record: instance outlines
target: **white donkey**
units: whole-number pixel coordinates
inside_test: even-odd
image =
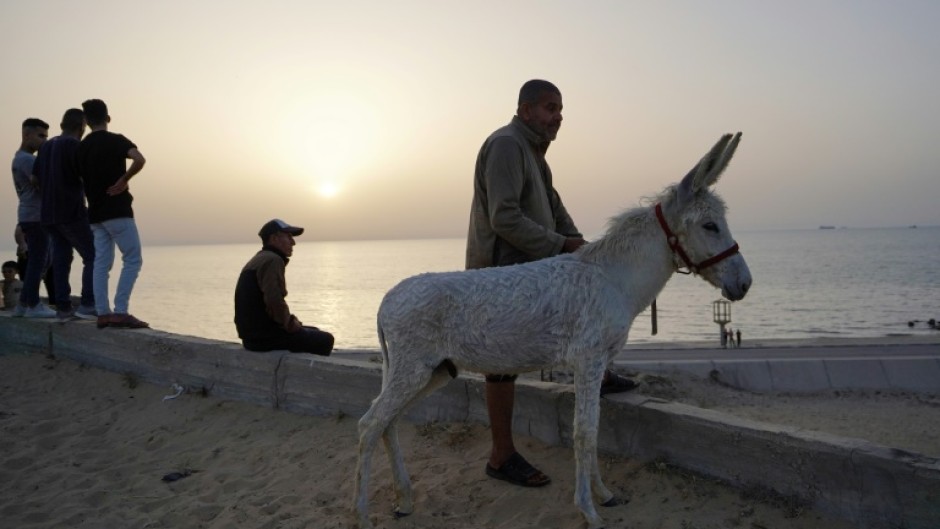
[[[650,304],[673,274],[683,268],[700,275],[731,301],[743,299],[751,284],[750,272],[728,228],[724,202],[708,189],[716,182],[732,156],[741,136],[726,134],[679,184],[666,188],[653,206],[631,209],[612,219],[604,236],[573,253],[514,266],[420,275],[404,280],[385,295],[378,312],[378,332],[383,358],[383,389],[359,422],[359,455],[354,503],[361,529],[372,528],[368,515],[368,485],[374,448],[381,435],[387,450],[398,499],[396,516],[409,515],[413,510],[412,490],[398,440],[396,425],[405,408],[443,385],[461,369],[484,373],[522,373],[561,365],[573,370],[575,391],[573,437],[576,467],[574,500],[591,529],[603,526],[590,495],[606,506],[617,502],[601,480],[596,456],[601,381],[607,366],[622,349],[634,318]]]

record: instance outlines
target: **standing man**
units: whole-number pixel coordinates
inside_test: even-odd
[[[263,247],[243,268],[237,282],[234,299],[236,328],[245,348],[251,351],[262,352],[283,349],[299,353],[303,352],[329,356],[333,348],[334,336],[315,327],[304,326],[290,310],[285,299],[287,295],[285,271],[295,244],[294,237],[303,234],[304,228],[291,226],[279,219],[274,219],[264,224],[259,233]]]
[[[93,277],[95,253],[93,237],[89,223],[82,180],[78,168],[78,151],[85,127],[84,113],[81,109],[73,108],[65,112],[61,124],[62,134],[44,143],[37,156],[35,170],[42,192],[41,223],[52,239],[52,265],[56,299],[54,300],[58,319],[69,320],[73,315],[81,318],[92,319],[97,316],[94,302]],[[77,251],[82,259],[83,269],[80,307],[74,308],[71,303],[71,288],[69,280],[73,248]]]
[[[19,200],[18,211],[18,225],[23,234],[29,257],[27,261],[19,302],[13,315],[37,318],[51,318],[56,316],[55,312],[39,301],[39,285],[46,269],[49,237],[40,223],[41,194],[34,172],[35,153],[47,139],[49,124],[37,118],[27,118],[22,124],[22,139],[20,148],[15,154],[12,164],[13,182]]]
[[[142,265],[141,244],[132,209],[133,198],[129,191],[129,182],[143,167],[146,161],[135,144],[123,135],[113,133],[108,130],[110,118],[106,104],[98,99],[88,99],[82,105],[86,120],[91,132],[80,144],[78,152],[79,164],[88,203],[88,213],[94,240],[93,288],[98,327],[145,328],[150,326],[129,313],[129,299]],[[123,263],[115,294],[113,314],[109,299],[109,274],[114,261],[114,245],[121,251]],[[129,168],[126,163],[127,158],[133,161]]]
[[[466,268],[471,269],[517,264],[575,251],[586,243],[569,215],[552,183],[552,173],[545,159],[547,148],[556,137],[562,121],[562,96],[556,86],[545,80],[530,80],[520,90],[516,114],[509,124],[493,132],[483,144],[477,157],[467,245]],[[527,462],[515,449],[512,434],[515,375],[487,374],[485,390],[493,444],[486,468],[487,475],[521,486],[537,487],[549,484],[550,478]],[[636,387],[635,382],[607,371],[601,390],[602,394],[626,391]]]

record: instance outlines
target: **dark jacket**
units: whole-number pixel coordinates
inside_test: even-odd
[[[284,336],[293,318],[285,299],[287,295],[285,271],[289,259],[274,248],[264,246],[245,266],[241,272],[237,282],[234,299],[235,309],[234,321],[240,338],[249,341],[270,339]]]
[[[39,150],[34,167],[34,173],[38,179],[42,194],[40,219],[43,225],[62,224],[88,220],[84,189],[78,166],[77,154],[80,143],[77,138],[62,135],[55,137],[45,142]]]

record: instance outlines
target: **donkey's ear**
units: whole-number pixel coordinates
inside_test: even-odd
[[[740,136],[739,132],[732,142],[732,134],[724,134],[707,154],[699,161],[681,181],[677,190],[677,196],[680,204],[687,203],[701,190],[706,188],[714,183],[733,153]],[[730,151],[725,157],[724,153],[728,152],[729,143],[731,141]]]
[[[739,143],[742,133],[738,131],[722,149],[719,156],[714,165],[703,177],[702,182],[698,184],[698,189],[714,185],[728,165]],[[731,135],[726,135],[721,139],[729,138]]]

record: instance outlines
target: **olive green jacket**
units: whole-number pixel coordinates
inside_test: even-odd
[[[491,134],[480,149],[476,163],[474,181],[474,192],[470,216],[466,256],[466,268],[471,269],[513,264],[531,261],[559,254],[567,237],[581,237],[552,183],[552,173],[543,155],[549,144],[516,116],[510,123]]]

